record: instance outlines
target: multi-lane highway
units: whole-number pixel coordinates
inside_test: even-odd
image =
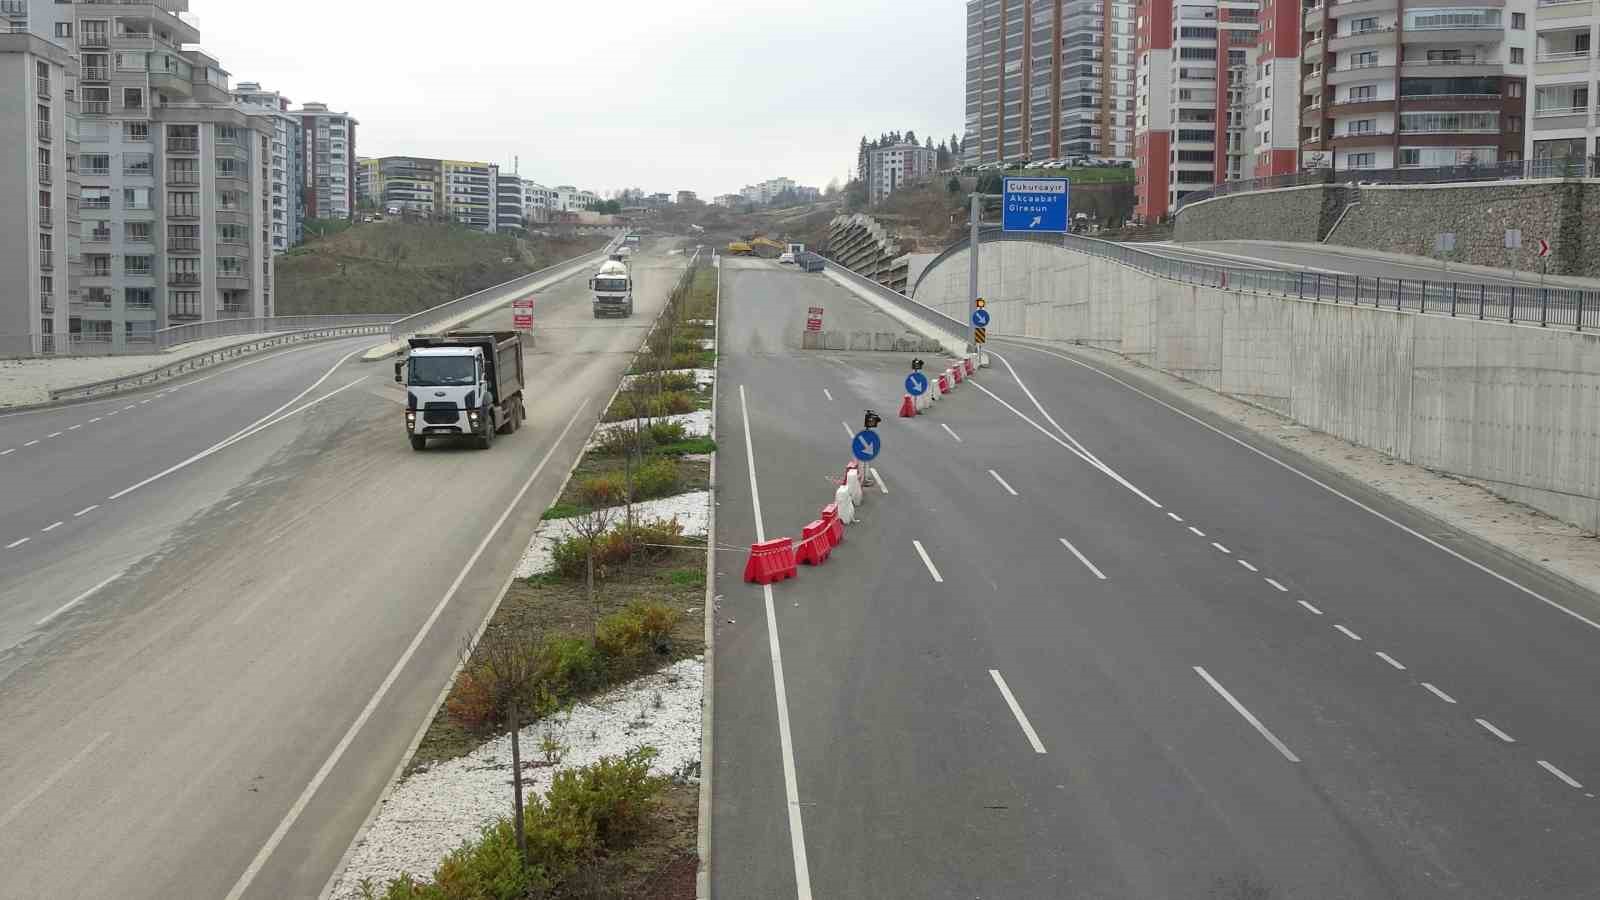
[[[538,338],[528,366],[527,424],[487,452],[444,446],[413,453],[401,432],[402,401],[387,363],[363,364],[354,359],[373,339],[330,342],[258,358],[141,394],[0,418],[0,723],[0,897],[315,897],[320,893],[452,670],[461,640],[478,627],[684,263],[682,257],[648,253],[636,261],[637,313],[633,319],[595,321],[583,272],[537,294]],[[511,328],[510,310],[499,310],[471,327]]]
[[[722,273],[718,544],[797,534],[828,498],[866,406],[885,412],[877,484],[831,562],[767,589],[739,582],[743,553],[719,551],[712,880],[715,897],[939,897],[1476,898],[1593,896],[1600,879],[1600,714],[1591,697],[1600,676],[1600,602],[1445,526],[1169,398],[1123,384],[1065,348],[997,341],[994,365],[917,419],[892,418],[908,363],[905,355],[798,351],[806,307],[875,316],[833,283],[764,263],[729,260]]]

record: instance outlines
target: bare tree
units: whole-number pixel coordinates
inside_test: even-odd
[[[591,610],[592,636],[597,636],[599,613],[599,598],[595,582],[595,558],[598,547],[608,531],[612,522],[614,511],[609,504],[617,498],[611,493],[590,492],[586,499],[590,506],[589,510],[568,519],[577,537],[582,541],[586,559],[586,591]]]
[[[463,641],[460,653],[463,669],[476,673],[488,691],[491,708],[497,718],[504,711],[503,723],[510,731],[512,750],[513,821],[516,840],[523,865],[529,863],[525,832],[520,738],[521,714],[527,693],[539,676],[542,636],[536,629],[527,627],[491,626],[475,644],[469,638]]]

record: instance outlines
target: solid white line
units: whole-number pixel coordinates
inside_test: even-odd
[[[92,587],[37,622],[36,626],[43,626],[75,607],[122,576],[123,572],[118,572]]]
[[[887,495],[889,492],[879,470],[874,467],[868,467],[876,484],[879,489],[881,494]]]
[[[1247,709],[1203,668],[1195,665],[1193,669],[1275,748],[1289,761],[1297,763],[1301,760]]]
[[[1212,542],[1212,546],[1225,554],[1230,554],[1231,552],[1229,549],[1217,542]]]
[[[58,430],[57,432],[51,433],[47,435],[47,439],[51,439],[62,435],[64,433]]]
[[[62,521],[57,521],[52,524],[41,529],[41,533],[47,533],[54,530],[65,523]]]
[[[1196,535],[1202,538],[1206,536],[1204,532],[1197,528],[1193,526],[1189,526],[1188,529],[1189,530]]]
[[[923,546],[918,540],[914,540],[913,544],[933,579],[937,583],[943,583],[942,577]]]
[[[275,418],[270,418],[232,436],[164,470],[110,496],[107,500],[115,500],[204,459],[269,427],[307,410],[366,380],[369,376],[365,375],[349,383],[288,412]]]
[[[71,769],[80,762],[96,748],[111,736],[110,731],[102,734],[87,745],[42,782],[30,793],[0,817],[0,829],[4,829],[20,812],[50,789]]]
[[[1582,789],[1583,785],[1549,762],[1544,760],[1536,760],[1537,764],[1572,788],[1577,789]]]
[[[1452,704],[1458,703],[1454,698],[1432,684],[1424,682],[1420,685],[1445,702]]]
[[[1288,589],[1272,578],[1268,577],[1263,579],[1277,590],[1281,592],[1287,592]]]
[[[1241,566],[1252,572],[1258,572],[1257,568],[1246,560],[1240,559],[1237,561]]]
[[[1305,472],[1179,408],[1174,405],[1096,367],[1064,355],[1039,348],[1024,347],[1037,352],[1056,357],[1094,372],[1182,416],[1282,468],[1300,477],[1425,543],[1557,610],[1599,631],[1600,622],[1589,618],[1486,566],[1392,518]]]
[[[1345,626],[1336,624],[1335,629],[1339,631],[1351,639],[1357,641],[1362,641],[1361,637]]]
[[[96,504],[87,507],[75,513],[73,517],[80,517],[100,507]]]
[[[1299,604],[1313,614],[1319,616],[1323,614],[1321,610],[1304,600],[1298,600]]]
[[[1140,497],[1152,506],[1158,508],[1163,508],[1161,504],[1094,457],[1049,431],[1014,406],[980,384],[973,382],[973,386],[1004,406],[1033,427],[1087,463]]]
[[[1096,567],[1073,545],[1066,538],[1059,538],[1060,543],[1065,547],[1086,567],[1100,580],[1106,580],[1106,576]]]
[[[490,543],[539,476],[587,406],[585,399],[526,480],[479,543],[446,592],[368,702],[227,895],[227,900],[238,900],[247,889],[347,750],[400,675]]]
[[[961,438],[945,423],[940,423],[941,427],[954,439],[958,442],[963,442]]]
[[[1509,743],[1516,743],[1515,739],[1485,719],[1477,717],[1474,721],[1503,741]]]
[[[1394,668],[1403,671],[1407,669],[1404,665],[1383,651],[1377,651],[1375,655]]]
[[[770,584],[764,584],[763,592],[779,728],[780,745],[784,777],[793,863],[797,885],[797,900],[812,900],[801,808],[798,791],[785,683],[772,589]],[[745,385],[740,385],[740,402],[752,504],[758,542],[765,542],[764,526],[755,471],[750,419],[748,413]]]
[[[1046,750],[1025,714],[998,670],[989,669],[991,676],[1035,752],[1039,754],[1046,754]]]
[[[833,401],[834,399],[831,394],[827,388],[823,388],[823,392],[829,401]]]
[[[1173,521],[1180,523],[1184,521],[1181,516],[1175,513],[1169,511],[1167,514]]]
[[[1018,496],[1018,492],[1013,488],[993,469],[989,469],[988,472],[1000,485],[1003,488],[1013,496]]]
[[[82,423],[76,424],[68,427],[67,431],[76,430],[82,427]]]

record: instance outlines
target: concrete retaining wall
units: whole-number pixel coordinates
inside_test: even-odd
[[[1145,364],[1284,414],[1309,426],[1388,453],[1403,460],[1485,483],[1498,493],[1595,532],[1600,525],[1600,335],[1239,293],[1170,282],[1105,260],[1045,244],[1001,241],[981,245],[981,291],[993,315],[992,333],[1079,342],[1114,351]],[[949,257],[926,276],[915,299],[951,315],[965,315],[968,260],[965,250]]]

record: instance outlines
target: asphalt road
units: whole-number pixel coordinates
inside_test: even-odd
[[[373,339],[304,348],[126,399],[0,419],[0,471],[0,546],[28,538],[0,554],[0,789],[0,897],[317,897],[453,670],[460,641],[477,629],[683,264],[682,257],[646,256],[636,261],[637,313],[633,319],[594,321],[582,273],[539,293],[524,428],[484,453],[458,445],[412,452],[400,428],[403,401],[388,366],[343,359]],[[123,490],[207,450],[264,417],[262,429],[124,495]],[[473,326],[510,328],[510,311],[502,309]]]
[[[744,553],[719,551],[712,879],[715,897],[931,897],[1477,898],[1594,896],[1600,880],[1596,787],[1600,783],[1599,602],[1434,521],[1166,398],[1142,395],[1061,350],[999,341],[995,366],[916,419],[884,418],[878,487],[830,562],[766,590],[740,582]],[[897,354],[744,351],[802,303],[838,303],[838,288],[781,271],[725,270],[719,396],[719,545],[798,533],[828,498],[864,406],[893,411],[908,360]]]
[[[1506,270],[1487,272],[1480,268],[1466,269],[1423,258],[1396,259],[1369,254],[1347,247],[1255,241],[1208,241],[1181,243],[1140,243],[1137,247],[1171,258],[1211,265],[1231,265],[1246,268],[1277,268],[1328,273],[1357,274],[1371,278],[1441,281],[1482,282],[1492,285],[1513,285],[1526,288],[1538,285],[1538,274]]]

